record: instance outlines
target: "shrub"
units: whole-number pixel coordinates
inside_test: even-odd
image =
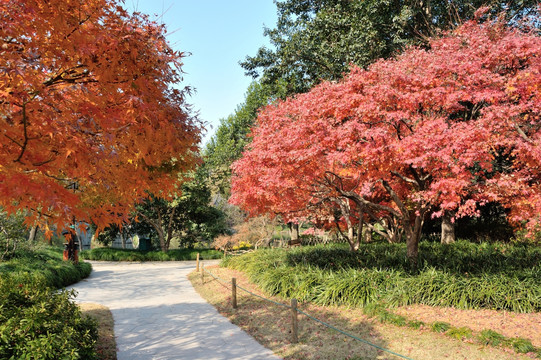
[[[408,326],[415,329],[419,329],[425,325],[425,323],[421,321],[417,320],[409,320],[407,323]]]
[[[94,348],[97,337],[96,324],[91,320],[82,318],[79,310],[72,300],[74,293],[54,290],[74,283],[89,275],[92,269],[89,263],[72,264],[74,263],[62,261],[62,249],[42,248],[37,250],[19,249],[14,252],[10,260],[0,263],[0,359],[96,359]]]
[[[97,339],[97,326],[93,320],[82,317],[79,309],[71,300],[74,296],[74,292],[62,291],[58,292],[47,287],[44,278],[40,279],[29,275],[13,277],[5,274],[0,280],[0,343],[0,359],[34,359],[39,354],[39,359],[96,359],[94,347]]]
[[[521,353],[526,353],[535,351],[536,349],[531,342],[532,341],[522,338],[515,338],[509,340],[510,345],[513,347],[516,352]]]
[[[60,288],[73,284],[89,276],[92,270],[91,264],[82,262],[75,264],[71,262],[62,261],[62,250],[55,248],[43,248],[35,250],[18,250],[9,261],[0,262],[0,271],[1,277],[8,273],[13,279],[21,278],[20,282],[42,283],[49,287]]]

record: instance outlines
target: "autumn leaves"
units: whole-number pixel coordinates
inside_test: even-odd
[[[73,217],[105,226],[125,218],[134,203],[147,196],[149,192],[166,195],[178,180],[177,174],[194,166],[201,125],[186,111],[184,91],[171,88],[180,81],[181,54],[171,50],[164,36],[164,29],[141,14],[130,14],[110,0],[54,0],[50,1],[24,0],[2,3],[1,11],[0,102],[0,205],[12,212],[22,208],[35,210],[29,221],[44,221],[61,225],[72,221]]]

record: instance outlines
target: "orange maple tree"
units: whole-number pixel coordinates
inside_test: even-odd
[[[190,112],[185,100],[188,88],[179,89],[172,87],[182,80],[181,61],[184,54],[172,50],[165,37],[166,29],[139,13],[130,14],[113,0],[0,0],[0,205],[10,213],[22,209],[29,210],[28,224],[38,222],[47,227],[51,225],[65,226],[75,218],[80,221],[92,221],[100,227],[123,221],[135,203],[151,193],[164,196],[175,187],[180,174],[193,167],[197,160],[196,153],[202,125]]]

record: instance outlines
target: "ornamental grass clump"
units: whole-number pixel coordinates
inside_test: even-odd
[[[262,249],[249,254],[224,259],[222,265],[246,272],[252,281],[270,294],[325,305],[365,306],[374,302],[384,302],[389,306],[398,306],[414,304],[423,304],[433,306],[450,306],[462,309],[485,309],[508,310],[516,312],[530,312],[541,311],[541,286],[538,280],[541,276],[541,251],[538,247],[522,245],[473,244],[460,241],[456,244],[446,245],[422,242],[421,246],[420,267],[413,272],[405,259],[405,245],[381,243],[363,244],[357,252],[351,252],[341,244],[311,246],[291,249]]]

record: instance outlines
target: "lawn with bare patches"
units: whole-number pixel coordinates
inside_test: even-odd
[[[96,351],[100,360],[117,360],[116,348],[116,344],[114,332],[114,322],[111,311],[106,307],[102,305],[94,303],[80,303],[79,305],[84,316],[88,316],[94,319],[98,322],[98,341],[96,347],[97,347]]]

